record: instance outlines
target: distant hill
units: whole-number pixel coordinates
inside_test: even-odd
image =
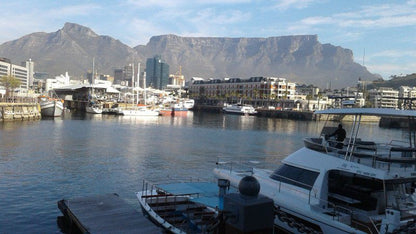
[[[399,89],[400,86],[403,86],[416,87],[416,73],[412,73],[414,74],[410,74],[403,76],[392,76],[390,80],[378,80],[369,85],[368,88],[369,88],[390,87],[395,89]]]
[[[62,29],[52,33],[33,33],[16,40],[0,44],[0,57],[7,57],[17,64],[30,58],[35,62],[35,71],[40,72],[46,72],[52,75],[58,75],[68,71],[71,76],[83,76],[92,69],[92,61],[95,57],[95,64],[98,72],[113,75],[114,68],[120,68],[132,62],[140,62],[145,65],[146,59],[159,54],[170,65],[171,73],[176,73],[180,66],[187,80],[194,76],[209,78],[237,77],[246,78],[253,76],[269,76],[284,77],[292,81],[326,87],[331,83],[331,87],[342,87],[355,85],[359,77],[363,80],[373,80],[379,77],[370,73],[366,68],[354,62],[351,50],[329,44],[320,44],[316,35],[285,36],[279,37],[257,38],[182,37],[174,35],[153,36],[147,45],[140,45],[132,48],[111,37],[98,35],[89,28],[74,23],[66,23]]]

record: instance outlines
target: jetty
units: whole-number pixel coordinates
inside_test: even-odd
[[[0,121],[11,121],[32,120],[36,120],[41,119],[40,107],[38,103],[0,103]]]
[[[117,194],[113,193],[111,194],[106,194],[84,197],[69,199],[70,200],[64,199],[58,201],[58,207],[62,213],[63,217],[58,218],[58,223],[61,229],[65,230],[65,233],[162,233],[162,230],[155,225],[143,215],[143,214],[132,207]]]

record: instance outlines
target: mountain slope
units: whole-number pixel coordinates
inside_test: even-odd
[[[62,29],[52,33],[33,33],[16,40],[4,43],[0,47],[0,57],[6,57],[11,59],[13,63],[20,63],[20,61],[25,61],[30,58],[35,62],[35,71],[47,72],[53,75],[61,74],[68,70],[71,76],[85,76],[86,72],[92,70],[92,63],[94,56],[96,67],[100,73],[113,74],[112,69],[125,65],[128,60],[132,61],[136,54],[133,49],[117,40],[107,36],[99,36],[90,29],[76,24],[66,23]]]
[[[139,46],[135,48],[139,54],[150,56],[154,54],[160,54],[173,69],[172,73],[180,69],[178,65],[182,66],[182,72],[187,76],[198,76],[207,78],[236,77],[247,78],[253,76],[272,76],[285,77],[293,81],[318,85],[325,87],[330,84],[334,87],[339,87],[355,85],[360,77],[364,80],[374,80],[376,76],[368,72],[365,68],[353,61],[353,55],[351,50],[326,44],[319,44],[316,35],[274,37],[266,38],[235,38],[181,37],[173,35],[153,36],[146,46]]]
[[[174,35],[153,36],[147,45],[142,45],[132,48],[108,36],[102,36],[98,35],[88,28],[77,24],[67,23],[62,29],[52,33],[34,33],[13,41],[7,42],[0,45],[0,57],[6,57],[11,59],[13,63],[17,64],[30,58],[35,62],[35,71],[40,72],[47,72],[53,76],[68,71],[71,76],[85,77],[86,71],[91,71],[93,57],[99,73],[103,73],[113,75],[114,68],[120,68],[134,61],[145,64],[147,59],[159,54],[169,64],[171,69],[170,73],[176,73],[182,66],[182,72],[188,81],[192,76],[208,78],[238,77],[247,78],[254,76],[270,76],[285,77],[292,81],[300,83],[314,84],[326,88],[330,83],[332,87],[354,86],[360,76],[362,80],[374,80],[376,76],[370,73],[363,67],[353,61],[353,55],[351,50],[327,44],[320,44],[316,35],[287,36],[263,38],[229,38],[197,37],[182,37]]]

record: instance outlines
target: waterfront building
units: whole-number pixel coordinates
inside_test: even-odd
[[[288,82],[285,78],[269,77],[252,77],[248,79],[235,78],[211,79],[206,80],[204,79],[194,77],[192,83],[189,88],[190,95],[194,97],[223,98],[237,98],[255,100],[263,99],[274,100],[286,99],[289,100],[294,100],[296,88],[296,84],[292,82]]]
[[[12,64],[10,60],[6,58],[0,58],[0,77],[3,76],[8,76],[8,75],[16,77],[20,81],[20,85],[19,89],[22,90],[27,90],[29,85],[29,74],[27,66],[31,66],[31,75],[33,78],[33,62],[27,63],[26,62],[26,66],[19,66],[19,65]]]
[[[47,92],[54,89],[69,85],[70,83],[70,78],[68,74],[68,72],[66,72],[65,75],[56,76],[54,79],[46,79],[44,90],[46,92]]]
[[[402,86],[399,89],[399,105],[401,109],[414,109],[414,108],[416,105],[416,87]]]
[[[369,96],[369,100],[375,108],[390,108],[397,109],[398,107],[399,91],[395,90],[391,88],[382,87],[378,89],[373,89],[368,91]]]
[[[168,84],[169,78],[169,65],[162,60],[161,56],[157,55],[152,58],[148,58],[146,62],[146,70],[145,68],[146,76],[146,87],[150,87],[161,90],[165,88]]]
[[[177,86],[182,87],[186,86],[185,85],[185,79],[183,75],[177,74],[171,74],[169,77],[169,85]]]

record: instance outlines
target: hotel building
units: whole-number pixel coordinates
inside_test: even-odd
[[[201,78],[193,79],[192,83],[189,88],[189,92],[192,97],[196,97],[221,98],[235,97],[253,100],[266,99],[272,99],[276,100],[283,99],[294,100],[296,84],[292,82],[288,82],[285,78],[269,77],[252,77],[248,79],[235,78],[213,79],[206,80]]]

